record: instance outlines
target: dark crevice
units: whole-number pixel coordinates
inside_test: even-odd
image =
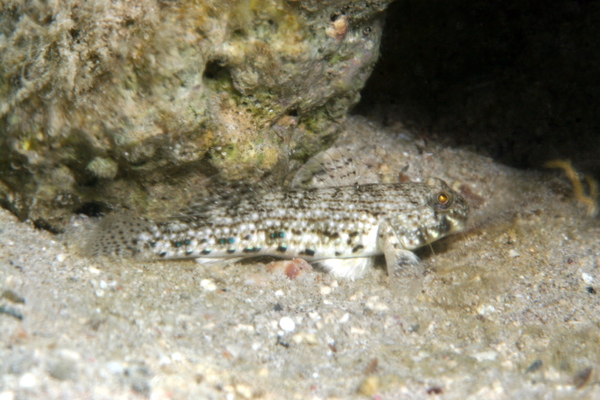
[[[105,215],[109,211],[109,207],[106,206],[106,204],[98,202],[91,201],[83,204],[78,208],[73,211],[77,214],[82,214],[91,217],[99,217]]]
[[[42,219],[37,219],[32,221],[35,228],[40,230],[44,230],[50,232],[54,234],[58,234],[62,232],[54,226]]]
[[[481,0],[465,2],[398,0],[388,8],[379,61],[361,94],[361,101],[353,111],[390,126],[399,121],[416,132],[436,135],[454,145],[467,146],[507,164],[523,168],[538,168],[547,160],[555,158],[571,159],[577,168],[600,176],[600,158],[596,155],[600,144],[600,49],[600,2],[562,0],[549,4],[540,0],[493,2]]]
[[[204,74],[203,73],[204,78],[211,80],[217,80],[229,74],[229,73],[225,65],[221,61],[217,60],[213,60],[208,62],[205,67]]]

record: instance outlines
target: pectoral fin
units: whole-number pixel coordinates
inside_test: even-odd
[[[378,239],[380,247],[383,251],[385,258],[390,283],[393,288],[407,292],[411,294],[416,294],[421,288],[424,269],[417,256],[412,252],[403,248],[395,233],[389,224],[385,223],[380,228]]]

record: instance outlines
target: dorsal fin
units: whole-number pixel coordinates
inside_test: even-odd
[[[270,189],[264,184],[259,183],[249,184],[238,182],[216,186],[209,195],[196,201],[184,208],[178,213],[171,217],[184,222],[191,220],[197,221],[199,216],[203,215],[210,210],[219,207],[229,207],[234,206],[240,202],[240,200],[256,197],[261,197]]]
[[[360,175],[356,167],[352,156],[348,149],[339,147],[333,147],[319,153],[313,157],[303,166],[298,170],[293,179],[291,185],[292,188],[304,188],[327,187],[352,185],[359,183]]]

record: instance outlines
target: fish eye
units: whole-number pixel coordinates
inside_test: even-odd
[[[453,200],[451,194],[447,192],[443,191],[435,194],[434,199],[434,203],[435,207],[441,210],[444,210],[451,206]]]

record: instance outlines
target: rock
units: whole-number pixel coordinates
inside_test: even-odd
[[[334,1],[327,2],[279,0],[235,3],[207,0],[201,2],[141,0],[136,2],[95,0],[73,7],[66,3],[26,3],[3,6],[0,27],[1,82],[11,82],[0,87],[0,202],[20,217],[55,226],[65,220],[70,212],[96,212],[119,206],[150,212],[176,211],[187,204],[194,193],[186,189],[217,173],[225,180],[256,179],[290,157],[303,161],[340,132],[348,108],[355,104],[377,58],[384,10],[392,0]],[[159,203],[149,200],[163,197]]]

